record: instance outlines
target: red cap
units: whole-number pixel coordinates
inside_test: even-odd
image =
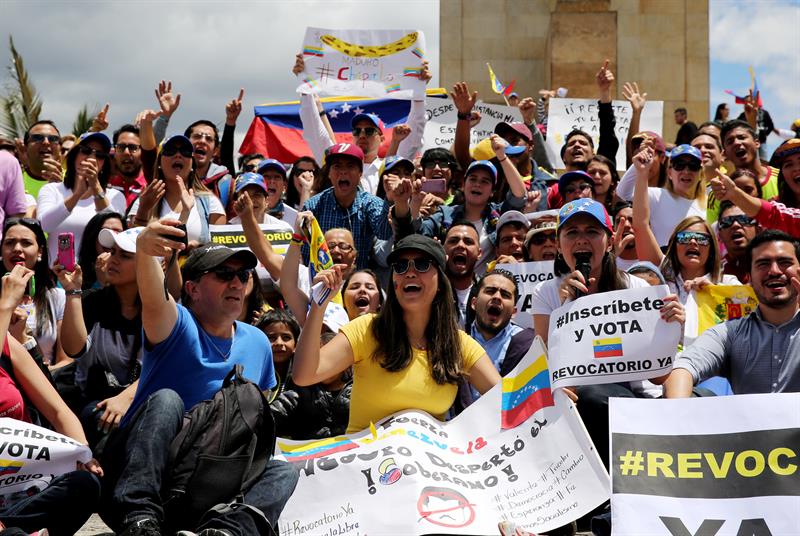
[[[495,133],[503,137],[504,134],[512,130],[524,138],[528,142],[532,142],[533,136],[528,126],[521,122],[514,122],[510,123],[504,122],[496,124]]]
[[[335,156],[342,155],[339,157],[347,157],[352,158],[358,161],[359,165],[363,168],[364,153],[357,145],[349,143],[340,143],[330,146],[325,152],[324,160],[323,164],[329,163],[331,158]]]

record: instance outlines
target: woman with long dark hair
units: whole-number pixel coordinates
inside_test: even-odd
[[[598,154],[593,157],[590,161],[587,168],[587,173],[592,176],[594,184],[593,193],[593,198],[597,201],[603,204],[607,211],[610,213],[614,204],[615,193],[616,187],[619,182],[619,176],[616,168],[616,164],[606,157]]]
[[[375,313],[379,312],[384,303],[384,297],[377,274],[372,269],[361,269],[353,272],[344,279],[341,291],[343,306],[350,320],[353,320],[365,314]]]
[[[296,210],[301,210],[305,202],[313,195],[321,190],[321,170],[319,166],[313,158],[309,156],[304,156],[297,159],[292,166],[288,176],[288,182],[284,202]]]
[[[779,172],[777,180],[779,193],[777,201],[788,207],[797,209],[800,208],[800,138],[793,138],[782,143],[775,151],[771,161],[773,165],[779,169]]]
[[[727,103],[720,103],[716,108],[714,120],[712,121],[719,123],[720,125],[726,122],[729,118],[730,110]]]
[[[341,284],[341,269],[338,265],[317,275],[314,282],[322,282],[331,291],[321,304],[314,299],[298,343],[293,368],[293,381],[298,385],[312,385],[354,366],[354,376],[348,432],[359,431],[395,412],[412,408],[421,409],[441,419],[455,400],[459,380],[465,376],[482,395],[500,380],[500,376],[483,349],[458,327],[452,288],[445,274],[445,252],[438,242],[420,235],[411,235],[398,242],[388,260],[392,268],[392,280],[385,303],[378,314],[364,315],[345,325],[330,343],[319,349],[319,340],[325,309],[332,295]]]
[[[126,229],[125,220],[121,214],[109,211],[104,211],[97,214],[90,220],[85,229],[81,247],[78,254],[78,261],[83,274],[83,289],[102,288],[107,284],[105,270],[110,254],[110,250],[102,246],[98,239],[101,229],[109,229],[120,233]]]
[[[44,231],[37,221],[29,218],[10,218],[5,221],[2,234],[2,245],[0,249],[3,263],[3,273],[10,273],[16,265],[21,265],[35,272],[28,290],[15,310],[9,331],[30,353],[38,345],[44,363],[50,365],[68,363],[67,357],[61,348],[60,337],[62,320],[65,304],[64,290],[56,287],[49,268],[49,258]]]

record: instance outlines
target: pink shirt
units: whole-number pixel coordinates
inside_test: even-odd
[[[13,155],[9,151],[0,150],[0,239],[2,236],[2,229],[7,215],[20,214],[24,214],[27,207],[22,172],[19,163]]]

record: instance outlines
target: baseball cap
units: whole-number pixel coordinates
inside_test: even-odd
[[[349,143],[338,143],[340,144],[335,144],[326,149],[324,157],[323,164],[330,163],[333,157],[350,158],[357,160],[361,168],[363,168],[364,153],[357,145]]]
[[[508,133],[513,132],[519,135],[529,142],[532,140],[533,136],[528,126],[521,122],[501,122],[496,125],[494,132],[502,137]]]
[[[457,168],[458,166],[453,154],[447,149],[437,147],[437,148],[428,149],[424,152],[420,161],[420,164],[423,168],[427,162],[434,161],[447,161],[452,168]]]
[[[528,246],[533,236],[537,234],[549,231],[556,231],[557,225],[555,221],[545,221],[539,223],[535,225],[527,232],[524,243],[525,247]]]
[[[782,165],[783,159],[793,154],[800,153],[800,138],[795,138],[784,141],[773,153],[772,162],[775,166],[779,167]]]
[[[571,218],[578,214],[586,214],[593,217],[599,223],[610,233],[613,233],[613,228],[611,220],[604,206],[600,203],[592,199],[586,198],[582,198],[570,202],[566,204],[560,209],[558,217],[557,230]]]
[[[134,227],[121,232],[110,229],[102,228],[98,236],[98,240],[103,247],[107,248],[111,248],[116,244],[120,249],[129,253],[136,253],[136,241],[138,236],[146,227]]]
[[[414,250],[422,252],[430,256],[437,265],[441,271],[445,271],[446,256],[445,252],[441,244],[437,241],[423,235],[417,234],[412,234],[403,238],[395,244],[394,248],[387,258],[387,263],[391,264],[396,260],[401,252],[406,251]]]
[[[257,169],[258,173],[263,175],[263,172],[268,169],[274,169],[278,171],[283,177],[285,179],[287,178],[286,167],[282,163],[275,159],[267,158],[260,162]]]
[[[672,149],[668,154],[669,158],[673,160],[679,157],[686,156],[692,158],[694,158],[699,161],[702,161],[702,155],[699,149],[687,144],[682,144]]]
[[[223,245],[215,244],[207,244],[192,251],[183,266],[182,271],[184,280],[194,280],[202,274],[215,268],[229,259],[236,257],[243,261],[245,270],[255,268],[257,264],[257,260],[254,254],[248,249],[239,249],[235,250]]]
[[[359,121],[365,120],[370,122],[382,132],[385,128],[384,124],[380,118],[376,114],[372,113],[363,113],[359,114],[356,114],[351,121],[351,129],[355,127]]]
[[[656,265],[649,261],[639,261],[630,266],[626,271],[626,273],[633,275],[633,274],[640,273],[647,271],[653,272],[658,278],[663,286],[667,284],[665,279],[660,269]]]
[[[510,210],[503,213],[499,218],[496,225],[496,229],[499,235],[500,229],[506,224],[513,222],[520,223],[526,230],[529,228],[530,224],[529,220],[521,212],[514,210]]]
[[[384,175],[384,173],[398,166],[404,166],[408,169],[413,173],[415,167],[412,161],[409,160],[400,156],[395,155],[393,156],[386,157],[380,167],[378,176],[380,177]]]
[[[577,170],[579,171],[572,171],[565,173],[559,177],[558,182],[558,187],[560,193],[564,191],[569,183],[578,180],[582,180],[594,185],[594,181],[592,177],[584,171]]]
[[[237,193],[244,189],[245,187],[253,185],[260,187],[266,194],[267,190],[263,176],[258,173],[249,172],[243,174],[236,179],[235,184],[235,192]]]
[[[632,146],[637,146],[637,143],[642,143],[646,140],[651,139],[653,140],[653,144],[654,150],[664,153],[666,152],[666,146],[664,141],[662,137],[658,134],[652,131],[641,131],[633,136],[631,139]]]
[[[515,92],[511,92],[508,96],[509,98],[514,97],[519,97],[518,93]]]
[[[103,148],[106,152],[110,151],[112,144],[110,139],[104,133],[100,132],[88,132],[81,134],[77,141],[76,140],[75,146],[85,144],[90,141],[96,141],[102,144]]]
[[[168,145],[182,145],[189,148],[193,151],[193,146],[189,138],[180,134],[176,134],[164,139],[159,146],[159,153]]]
[[[486,160],[474,160],[468,167],[465,174],[465,177],[469,175],[472,170],[479,168],[483,168],[488,170],[493,178],[493,182],[496,182],[497,178],[497,171],[494,165],[490,161]]]

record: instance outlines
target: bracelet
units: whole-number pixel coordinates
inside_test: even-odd
[[[73,289],[65,291],[65,295],[68,296],[78,296],[82,295],[83,290],[79,289]]]
[[[24,342],[23,345],[24,348],[29,351],[34,349],[37,345],[37,343],[36,339],[31,337]]]
[[[498,159],[498,162],[502,163],[503,162],[508,159],[507,155],[506,157],[502,159]]]
[[[463,113],[458,112],[457,115],[457,119],[460,120],[468,120],[471,118],[471,114],[469,113]]]
[[[305,242],[306,241],[305,236],[301,235],[302,234],[293,233],[291,239],[292,242],[297,242],[301,244]]]
[[[320,112],[319,110],[319,116],[322,117],[326,115],[326,111],[325,110],[321,110]]]

